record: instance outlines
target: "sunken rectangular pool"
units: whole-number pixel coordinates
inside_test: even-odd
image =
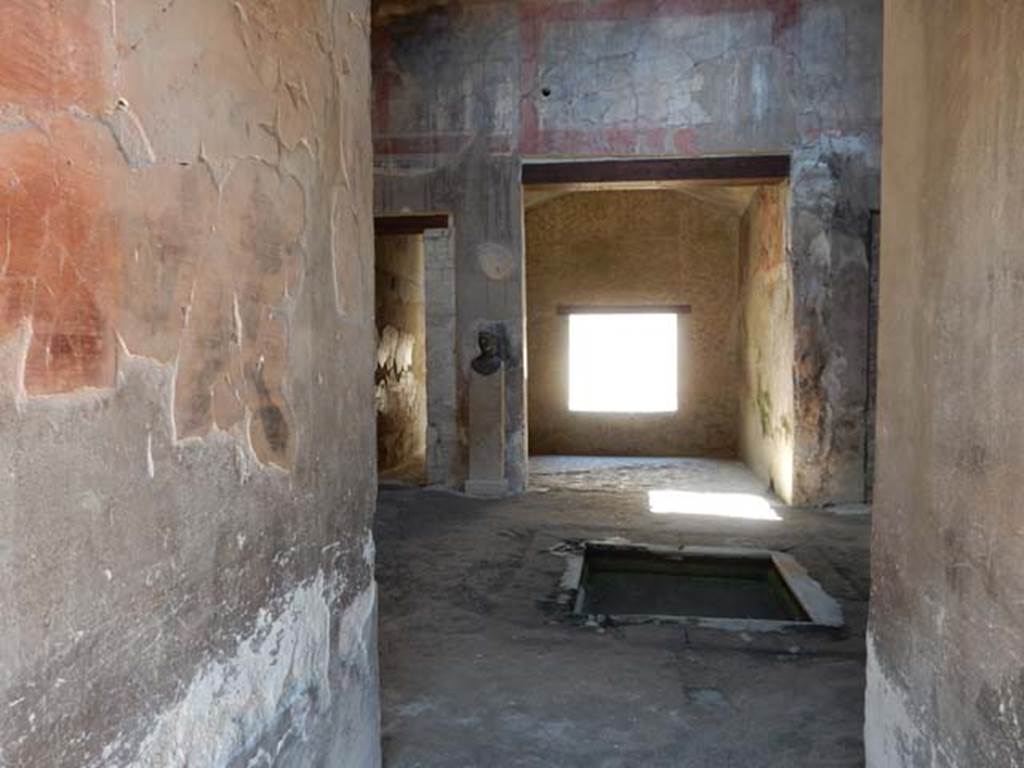
[[[584,543],[581,551],[570,557],[563,586],[573,593],[574,614],[602,617],[624,623],[644,621],[677,621],[729,629],[780,629],[790,627],[840,627],[843,623],[841,609],[789,554],[774,551],[737,548],[689,547],[674,548],[615,541]]]

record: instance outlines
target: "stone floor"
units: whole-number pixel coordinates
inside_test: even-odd
[[[484,502],[440,491],[393,487],[381,491],[376,527],[381,608],[381,650],[385,764],[391,768],[485,766],[646,766],[834,768],[863,765],[864,632],[869,586],[869,516],[782,507],[741,464],[700,460],[542,459],[532,462],[532,492],[520,498]],[[733,633],[673,625],[616,627],[587,626],[556,601],[564,560],[552,551],[562,541],[616,536],[647,544],[753,546],[788,551],[843,605],[848,629],[839,632]],[[664,491],[676,493],[676,512],[652,513],[651,501]]]

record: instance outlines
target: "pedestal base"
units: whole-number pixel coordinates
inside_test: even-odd
[[[473,371],[470,376],[469,397],[469,470],[464,492],[471,496],[490,497],[503,496],[507,490],[505,473],[505,372],[502,368],[490,375],[482,375]]]

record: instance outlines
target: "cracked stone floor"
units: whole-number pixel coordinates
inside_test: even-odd
[[[531,461],[531,492],[521,498],[481,501],[442,491],[391,486],[381,489],[376,526],[380,596],[380,642],[385,766],[392,768],[504,766],[835,768],[863,765],[864,634],[869,590],[869,517],[863,507],[834,510],[804,510],[782,506],[741,463],[703,460],[576,459],[552,456]],[[564,563],[551,549],[564,540],[615,536],[648,544],[753,546],[792,553],[843,607],[848,627],[841,632],[735,633],[671,625],[588,627],[555,601]],[[651,513],[651,490],[687,493],[684,508],[701,514]],[[779,519],[724,518],[737,500],[769,508]],[[694,507],[693,500],[730,501]]]

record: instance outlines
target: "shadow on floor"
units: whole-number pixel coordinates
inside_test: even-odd
[[[391,768],[482,766],[649,766],[825,768],[863,765],[864,632],[869,586],[869,518],[782,507],[740,463],[688,460],[600,460],[588,467],[560,460],[533,465],[535,491],[519,498],[483,502],[444,492],[416,489],[386,489],[381,492],[376,527],[381,609],[381,652],[385,764]],[[601,627],[584,624],[557,601],[564,560],[551,550],[564,540],[618,537],[650,544],[752,546],[790,552],[842,604],[848,628],[836,633],[734,633],[678,626]],[[667,489],[697,493],[728,492],[768,499],[778,519],[750,519],[697,514],[658,514],[651,511],[650,492]]]

